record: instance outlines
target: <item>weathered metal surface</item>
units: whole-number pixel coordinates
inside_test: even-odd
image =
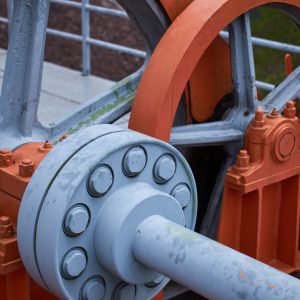
[[[271,114],[266,114],[261,110],[257,110],[255,119],[248,129],[246,135],[245,148],[241,150],[236,159],[236,163],[228,169],[225,180],[225,186],[218,238],[220,242],[226,245],[288,273],[300,271],[299,256],[299,180],[300,168],[299,137],[300,131],[299,122],[296,116],[296,109],[294,101],[289,101],[284,111],[284,116],[274,110]]]
[[[160,216],[152,216],[147,219],[138,226],[133,244],[133,249],[134,255],[139,262],[167,276],[209,299],[228,300],[238,300],[242,299],[261,300],[282,300],[284,299],[295,300],[300,298],[300,281],[296,278],[292,277],[258,261],[232,249],[185,228]]]
[[[267,4],[273,5],[273,1],[259,0],[248,2],[240,2],[236,0],[222,0],[208,3],[198,0],[194,0],[176,19],[162,39],[149,62],[138,90],[133,107],[129,127],[152,136],[168,141],[173,141],[178,146],[192,146],[221,145],[222,136],[228,143],[224,148],[228,157],[220,171],[202,226],[202,232],[213,237],[216,233],[224,179],[226,168],[233,163],[238,150],[242,147],[243,141],[240,133],[244,132],[254,115],[254,111],[258,104],[255,91],[255,79],[250,26],[247,14],[243,14],[255,7]],[[181,96],[190,77],[199,60],[217,35],[230,23],[230,41],[232,61],[235,103],[231,110],[227,111],[219,125],[216,123],[179,127],[172,129],[173,123]],[[284,103],[299,93],[299,87],[298,71],[296,70],[265,99],[266,109],[273,105],[282,107]],[[291,16],[300,25],[299,11],[300,2],[296,0],[286,0],[281,6],[277,7]],[[224,130],[222,134],[222,126],[224,126]]]
[[[34,174],[23,197],[18,219],[18,245],[26,269],[37,282],[60,298],[74,299],[82,292],[81,288],[87,280],[95,276],[104,279],[106,288],[105,299],[110,299],[118,291],[122,280],[132,285],[136,291],[136,297],[140,299],[152,297],[169,281],[165,278],[156,283],[159,274],[135,263],[130,253],[134,230],[143,219],[154,214],[161,214],[190,228],[194,228],[197,209],[197,196],[195,184],[190,168],[181,154],[170,145],[129,130],[123,130],[111,125],[101,125],[89,127],[74,134],[56,146],[43,161]],[[180,185],[185,187],[189,193],[184,192],[185,205],[180,205],[183,196],[177,195],[177,199],[170,195]],[[140,161],[139,155],[132,157],[133,150],[138,148],[146,154],[146,160]],[[128,169],[135,171],[129,174]],[[158,174],[160,181],[157,183]],[[49,243],[53,246],[48,248]]]

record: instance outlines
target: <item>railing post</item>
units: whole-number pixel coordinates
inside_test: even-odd
[[[10,33],[11,23],[13,12],[14,0],[7,0],[7,11],[8,27],[8,33]]]
[[[82,0],[82,5],[81,18],[82,18],[81,22],[82,30],[82,74],[83,76],[87,76],[90,74],[91,68],[90,46],[88,40],[90,36],[90,12],[88,8],[87,10],[87,5],[89,5],[89,0]]]

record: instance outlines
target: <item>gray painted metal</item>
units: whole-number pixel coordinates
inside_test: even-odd
[[[64,133],[73,133],[85,127],[95,124],[114,122],[130,110],[139,80],[143,72],[143,68],[115,85],[112,89],[95,97],[78,108],[75,112],[56,124],[45,127],[37,120],[37,110],[39,102],[40,86],[46,29],[49,6],[49,1],[44,0],[38,2],[33,0],[28,2],[18,1],[14,8],[14,15],[13,20],[14,26],[12,26],[9,47],[9,52],[5,69],[2,93],[0,97],[0,147],[15,148],[27,142],[49,140],[54,142]],[[133,1],[120,2],[133,17],[139,22],[144,22],[144,24],[139,24],[151,49],[156,45],[166,28],[166,18],[160,7],[152,3],[154,0],[145,0],[137,7]],[[75,38],[79,40],[77,36],[70,34],[70,38]]]
[[[194,229],[197,210],[197,196],[195,184],[191,170],[182,155],[170,145],[129,130],[123,130],[111,125],[101,125],[89,127],[74,134],[55,147],[43,161],[35,172],[24,195],[19,213],[18,228],[18,243],[24,264],[31,275],[38,283],[62,299],[76,299],[81,292],[85,282],[93,276],[100,276],[105,280],[106,290],[104,299],[110,299],[124,280],[136,286],[136,299],[147,299],[151,297],[169,281],[165,278],[159,284],[144,286],[151,282],[155,282],[160,275],[137,264],[133,264],[131,256],[130,235],[142,220],[154,214],[159,214]],[[87,189],[90,176],[99,165],[105,165],[110,167],[114,176],[113,184],[106,194],[91,196]],[[91,215],[87,228],[81,234],[71,235],[65,230],[68,213],[76,206],[86,207]],[[124,159],[131,149],[137,146],[143,148],[147,156],[146,166],[136,177],[128,176],[122,172]],[[167,153],[176,159],[176,172],[168,182],[156,184],[153,173],[156,162]],[[84,271],[77,277],[78,270],[69,263],[66,271],[64,260],[68,252],[78,248],[83,249],[87,257],[87,265]],[[178,184],[185,184],[191,192],[190,200],[184,208],[170,194]],[[72,280],[67,280],[66,277],[72,277]],[[126,232],[130,228],[130,234]]]
[[[256,37],[252,37],[251,40],[253,45],[263,47],[274,49],[282,51],[286,53],[289,53],[300,54],[300,48],[299,46],[286,43],[265,39]],[[220,36],[226,40],[230,39],[229,38],[229,33],[225,31],[221,31],[220,34]]]
[[[300,299],[300,281],[297,279],[236,251],[185,228],[160,216],[152,216],[145,220],[138,226],[133,244],[133,250],[135,258],[141,263],[167,276],[209,299],[224,300],[238,300],[242,299],[261,300],[292,300]]]

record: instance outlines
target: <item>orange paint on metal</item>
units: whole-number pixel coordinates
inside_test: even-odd
[[[275,110],[269,115],[265,115],[261,110],[257,111],[255,119],[246,132],[245,149],[241,151],[237,158],[236,164],[229,169],[226,176],[221,217],[219,227],[218,241],[224,244],[288,273],[300,270],[299,223],[300,211],[300,123],[295,114],[294,102],[288,102],[284,111],[284,117]],[[241,165],[240,160],[243,156],[244,161]]]
[[[160,293],[155,296],[152,300],[163,300],[164,299],[164,295],[162,290]]]
[[[231,92],[232,88],[230,56],[230,52],[228,44],[219,36],[217,36],[200,59],[189,80],[187,100],[191,107],[188,106],[188,111],[196,121],[201,122],[206,120],[211,117],[218,102],[227,94]],[[194,0],[175,1],[171,0],[160,0],[172,21],[174,21],[179,14]]]
[[[186,85],[199,61],[221,30],[225,28],[230,22],[242,14],[256,7],[266,4],[279,1],[261,0],[244,1],[236,0],[218,0],[212,1],[194,0],[174,21],[158,45],[148,64],[136,95],[129,124],[130,128],[166,141],[169,141],[171,129],[179,102]],[[300,0],[282,0],[280,2],[300,7]]]
[[[292,58],[291,54],[287,53],[285,56],[285,70],[286,76],[290,75],[292,73],[293,69],[293,65]]]
[[[32,174],[39,164],[53,147],[47,142],[43,143],[37,143],[25,144],[13,152],[7,149],[0,150],[0,292],[0,298],[4,300],[37,300],[42,299],[53,300],[57,299],[39,287],[30,279],[23,266],[18,249],[15,229],[17,221],[17,217],[21,199]]]

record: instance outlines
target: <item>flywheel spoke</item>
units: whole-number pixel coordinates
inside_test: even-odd
[[[232,126],[230,122],[224,121],[218,121],[220,122],[215,122],[199,124],[182,126],[174,127],[171,133],[171,144],[179,146],[196,146],[219,145],[226,144],[232,142],[240,141],[243,137],[242,131],[236,129]]]
[[[251,37],[251,27],[249,14],[244,14],[238,18],[229,25],[229,37],[231,52],[231,58],[232,72],[236,104],[238,108],[249,113],[254,113],[257,103],[257,98],[255,80],[255,72],[253,52]]]
[[[263,101],[263,105],[265,112],[269,112],[275,108],[275,109],[279,111],[283,109],[287,101],[296,98],[300,91],[300,67],[298,67],[281,83],[271,92],[267,95]]]

